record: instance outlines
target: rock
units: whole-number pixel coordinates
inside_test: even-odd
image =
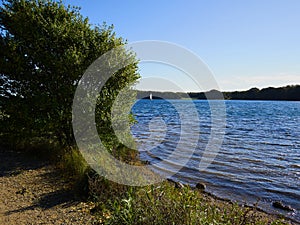
[[[200,182],[196,184],[196,188],[203,191],[206,189],[206,185],[203,183]]]
[[[287,205],[285,205],[280,201],[274,201],[272,204],[273,207],[284,210],[289,211],[294,211],[294,210],[291,206]]]
[[[150,161],[146,160],[142,162],[146,165],[150,165],[151,164]]]
[[[178,189],[184,188],[184,184],[183,184],[179,182],[177,182],[169,178],[167,180],[172,183],[174,184],[175,188],[180,188]]]

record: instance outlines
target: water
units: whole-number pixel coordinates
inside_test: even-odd
[[[138,122],[131,130],[139,145],[141,159],[149,161],[156,172],[168,176],[174,173],[173,178],[191,185],[201,182],[206,183],[208,191],[220,197],[237,201],[241,203],[254,204],[258,202],[259,207],[269,212],[282,214],[300,222],[300,102],[270,101],[225,101],[226,111],[226,124],[223,142],[213,162],[203,171],[199,171],[199,163],[207,146],[212,130],[212,115],[208,102],[204,100],[189,101],[181,100],[138,100],[132,109]],[[279,201],[294,208],[297,212],[286,212],[272,207],[272,201]],[[213,101],[217,105],[225,102]],[[213,152],[213,147],[209,146]]]

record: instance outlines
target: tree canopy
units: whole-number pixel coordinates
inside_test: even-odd
[[[288,85],[288,86],[276,88],[272,87],[264,88],[260,90],[257,88],[252,88],[246,91],[222,92],[215,90],[204,92],[192,92],[188,93],[188,96],[193,99],[207,99],[207,96],[209,96],[209,99],[244,100],[279,100],[296,101],[300,101],[300,85]],[[163,92],[147,91],[138,91],[137,96],[139,99],[144,98],[149,98],[150,93],[152,93],[155,100],[155,96],[160,96],[166,99],[181,99],[186,98],[186,93]],[[224,98],[220,98],[223,94]]]
[[[80,78],[91,63],[106,52],[114,48],[125,44],[124,40],[116,36],[112,27],[105,24],[101,26],[90,25],[88,18],[81,16],[79,7],[65,6],[61,1],[39,0],[4,0],[0,9],[0,74],[1,78],[0,85],[0,98],[1,106],[0,110],[1,128],[1,137],[12,138],[14,142],[34,137],[40,137],[52,139],[68,147],[75,142],[72,130],[72,103],[74,94]],[[135,82],[139,77],[137,70],[137,62],[132,54],[132,63],[114,74],[101,91],[98,103],[99,106],[105,106],[96,114],[100,117],[101,127],[110,125],[109,113],[113,100],[121,89]]]

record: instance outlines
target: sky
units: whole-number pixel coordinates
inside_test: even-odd
[[[136,1],[131,0],[125,1],[105,0],[63,0],[65,4],[80,6],[82,14],[90,19],[90,23],[100,25],[105,21],[108,25],[113,24],[116,34],[126,39],[129,43],[147,40],[154,40],[170,42],[187,49],[197,55],[208,67],[212,73],[219,89],[223,91],[246,90],[254,87],[263,88],[271,86],[277,87],[300,83],[300,0],[247,0],[243,1],[235,0],[192,0],[186,1],[172,0],[154,0],[148,1],[144,0]],[[152,78],[170,81],[181,88],[180,90],[189,91],[203,91],[183,72],[169,65],[140,62],[139,71],[142,77],[141,81],[136,88],[145,90],[174,91],[179,90],[166,85],[154,85],[158,82],[146,82]]]

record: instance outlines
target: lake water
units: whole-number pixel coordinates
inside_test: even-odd
[[[187,100],[138,100],[132,109],[138,123],[133,126],[131,130],[139,145],[141,159],[150,161],[152,169],[161,174],[169,176],[175,173],[172,178],[187,184],[194,185],[199,182],[206,183],[207,191],[217,196],[228,199],[235,200],[241,203],[254,204],[258,202],[259,207],[269,212],[281,213],[300,222],[300,102],[274,101],[210,101],[214,104],[224,106],[226,110],[226,123],[224,127],[224,139],[219,149],[217,145],[211,145],[209,149],[205,150],[211,137],[213,116],[209,106],[208,101],[202,100],[191,101]],[[199,170],[200,161],[206,151],[214,151],[218,149],[218,153],[210,165],[203,170]],[[285,204],[293,207],[297,212],[286,212],[272,207],[272,201],[281,201]]]

